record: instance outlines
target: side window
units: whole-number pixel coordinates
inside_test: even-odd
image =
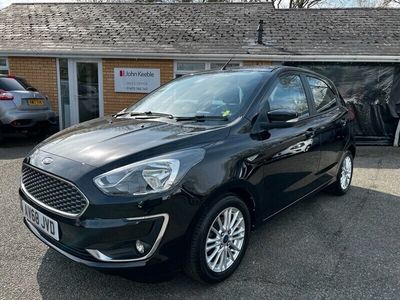
[[[336,96],[335,94],[327,84],[323,81],[313,77],[308,77],[307,75],[307,80],[308,82],[313,95],[315,106],[317,111],[319,112],[323,112],[328,110],[335,106],[336,106]]]
[[[309,110],[306,95],[302,83],[301,79],[299,75],[286,75],[278,78],[278,81],[268,99],[270,110],[285,109],[295,111],[301,116],[309,116]]]
[[[0,74],[5,74],[5,75],[9,74],[9,71],[8,62],[7,58],[1,57],[0,58]]]

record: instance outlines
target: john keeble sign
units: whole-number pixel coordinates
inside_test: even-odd
[[[115,92],[140,93],[149,93],[160,86],[160,69],[136,68],[114,68],[114,76]]]

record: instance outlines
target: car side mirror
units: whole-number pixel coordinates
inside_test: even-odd
[[[271,111],[267,112],[267,116],[269,120],[272,124],[283,124],[287,123],[290,124],[294,123],[298,121],[299,115],[296,111],[284,109],[278,109]]]
[[[285,128],[290,127],[296,123],[298,121],[299,115],[297,112],[291,110],[283,109],[279,109],[271,111],[270,111],[266,113],[266,118],[263,119],[268,119],[268,121],[264,120],[259,123],[259,128],[264,131],[267,130],[274,128]]]
[[[266,139],[266,133],[269,138],[269,130],[275,128],[287,128],[293,126],[298,121],[299,115],[298,113],[292,110],[282,109],[278,109],[265,113],[261,113],[259,120],[253,130],[252,135],[253,136],[258,139]]]

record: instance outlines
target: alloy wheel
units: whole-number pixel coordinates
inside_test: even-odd
[[[348,187],[350,183],[352,174],[352,161],[350,157],[351,156],[346,156],[342,164],[342,168],[341,172],[340,183],[342,190],[346,190]]]
[[[212,271],[218,273],[223,272],[230,268],[239,256],[242,250],[245,239],[246,230],[245,226],[246,226],[242,212],[238,209],[234,207],[228,207],[223,210],[214,220],[208,232],[205,247],[205,254],[208,268]]]

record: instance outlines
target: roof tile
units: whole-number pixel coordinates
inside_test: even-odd
[[[0,11],[0,30],[1,34],[0,51],[33,51],[37,53],[43,51],[96,50],[104,52],[115,51],[134,53],[170,53],[209,54],[221,53],[226,54],[257,54],[328,55],[399,55],[400,43],[400,9],[324,9],[294,10],[274,10],[271,3],[224,3],[202,4],[172,4],[104,3],[100,4],[76,3],[37,3],[33,4],[14,4]],[[260,19],[264,20],[264,45],[256,45],[256,28]]]

